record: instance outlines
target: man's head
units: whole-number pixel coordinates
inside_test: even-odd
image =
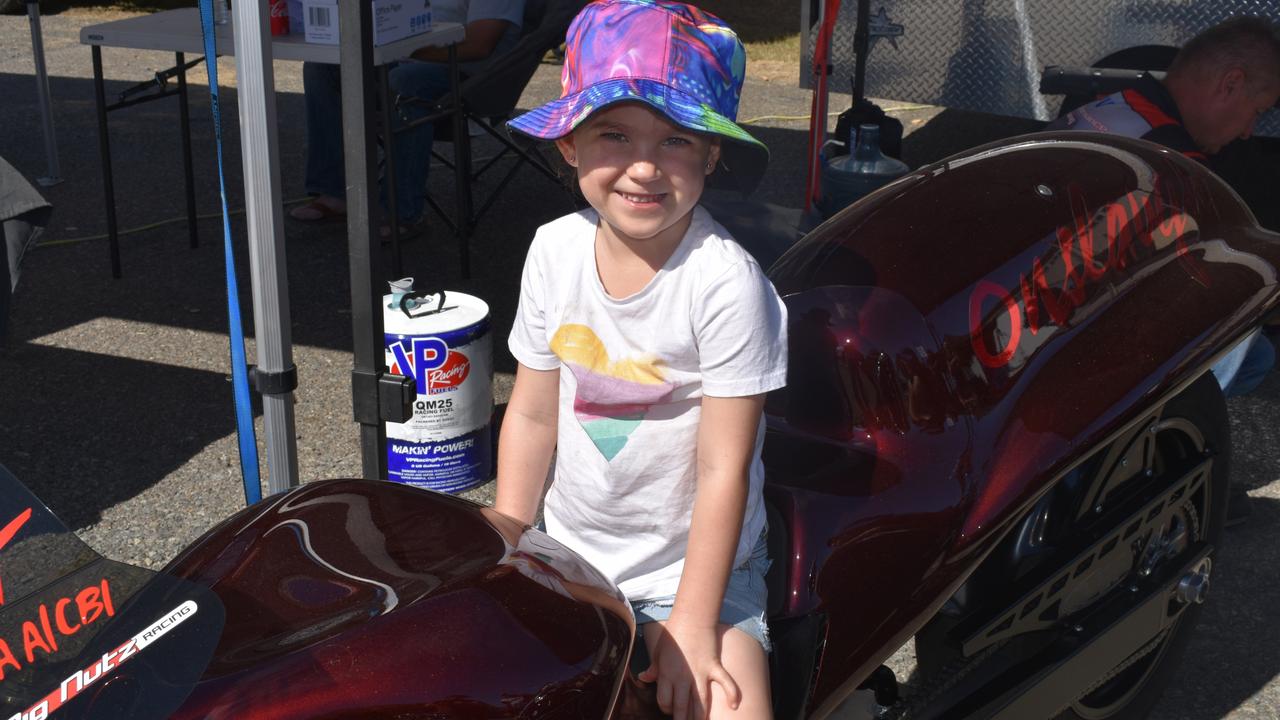
[[[1240,16],[1219,24],[1199,34],[1183,47],[1170,67],[1165,82],[1177,105],[1188,132],[1203,152],[1214,154],[1232,140],[1251,136],[1257,118],[1280,98],[1280,32],[1268,19],[1252,16]]]

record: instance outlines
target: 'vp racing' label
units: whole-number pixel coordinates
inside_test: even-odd
[[[387,335],[387,363],[392,372],[414,379],[417,396],[413,404],[413,416],[407,423],[387,423],[388,474],[392,480],[443,491],[460,491],[487,481],[492,470],[492,441],[489,428],[493,407],[491,384],[492,372],[491,337],[487,331],[476,333],[464,328],[455,332],[429,336]],[[466,345],[450,346],[451,335],[462,339]]]

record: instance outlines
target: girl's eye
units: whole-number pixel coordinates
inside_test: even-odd
[[[625,135],[619,132],[611,131],[607,131],[602,133],[601,134],[601,138],[613,142],[625,142],[627,138]]]
[[[664,144],[671,146],[686,146],[691,144],[691,141],[687,138],[677,136],[673,136],[664,141]]]

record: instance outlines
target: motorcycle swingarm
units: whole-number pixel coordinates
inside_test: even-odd
[[[1183,580],[1206,568],[1214,547],[1205,543],[1185,563],[1167,574],[1156,584],[1148,585],[1145,598],[1137,600],[1130,595],[1115,598],[1075,626],[1074,630],[1081,643],[1072,650],[1059,654],[1053,663],[1042,668],[1031,677],[968,716],[966,720],[1022,720],[1053,715],[1090,691],[1097,680],[1099,669],[1115,667],[1132,656],[1173,624],[1189,604],[1179,599],[1179,585]],[[1144,589],[1135,585],[1128,591],[1141,593]]]
[[[988,620],[979,628],[966,632],[958,630],[965,639],[962,644],[963,656],[970,657],[995,644],[1027,633],[1048,630],[1060,625],[1071,611],[1062,607],[1063,598],[1072,581],[1078,581],[1090,567],[1111,561],[1134,541],[1150,537],[1153,532],[1167,525],[1172,514],[1177,511],[1181,500],[1200,494],[1213,470],[1213,458],[1206,458],[1135,511],[1106,534],[1077,555],[1065,566],[1066,570],[1046,578],[1021,596],[997,616]]]

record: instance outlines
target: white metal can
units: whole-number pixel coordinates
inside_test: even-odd
[[[483,300],[463,293],[447,292],[427,296],[406,313],[399,307],[401,293],[384,296],[384,330],[387,365],[391,372],[415,379],[417,394],[411,419],[405,423],[386,423],[388,474],[389,480],[443,492],[460,492],[487,482],[493,474],[493,444],[491,426],[494,406],[492,391],[492,343],[489,308]]]

